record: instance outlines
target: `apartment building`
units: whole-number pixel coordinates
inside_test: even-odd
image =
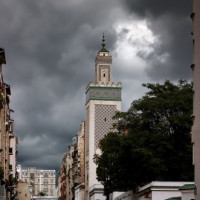
[[[10,173],[14,176],[12,177],[16,177],[17,174],[16,173],[17,160],[18,152],[17,147],[18,143],[18,139],[14,134],[13,128],[14,124],[14,120],[10,120],[9,135],[10,140],[9,149],[9,156],[10,160],[9,165],[9,169]]]
[[[58,196],[60,200],[66,200],[66,152],[63,157],[62,163],[60,167],[60,169],[58,175]]]
[[[13,189],[16,183],[15,179],[16,177],[16,162],[18,153],[17,149],[17,145],[18,143],[17,138],[14,133],[14,120],[12,120],[11,115],[13,111],[10,107],[10,98],[11,92],[10,85],[6,84],[3,79],[3,65],[6,64],[6,58],[4,49],[0,48],[0,170],[1,175],[0,173],[0,179],[1,183],[4,183],[0,185],[0,195],[1,199],[5,199],[9,197],[13,193]],[[5,187],[5,183],[5,182],[10,188],[7,187],[7,191]]]
[[[74,190],[74,185],[72,177],[73,177],[73,173],[72,175],[73,170],[72,165],[73,163],[72,154],[74,151],[74,147],[73,145],[69,147],[69,151],[66,154],[66,196],[67,198],[65,199],[70,200],[72,200],[74,197],[73,188]]]
[[[28,184],[32,186],[33,192],[32,190],[32,195],[38,196],[41,192],[46,194],[48,196],[55,196],[56,194],[56,171],[54,170],[47,170],[37,169],[33,167],[32,168],[24,169],[21,170],[21,180],[28,183]]]
[[[84,180],[85,182],[85,121],[82,121],[78,132],[76,136],[76,142],[74,145],[74,152],[72,153],[73,165],[72,163],[73,173],[73,181],[74,185],[73,192],[75,195],[75,200],[78,196],[78,199],[84,199],[85,185]]]
[[[80,127],[75,137],[73,137],[72,141],[72,145],[68,146],[68,151],[64,154],[58,177],[58,183],[59,195],[59,199],[64,200],[73,200],[77,198],[77,196],[80,200],[85,198],[84,194],[85,190],[85,186],[84,182],[85,178],[85,121],[81,121]]]

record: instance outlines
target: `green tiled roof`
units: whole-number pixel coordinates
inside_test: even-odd
[[[195,188],[195,184],[187,184],[183,185],[183,186],[178,189],[180,190],[194,190]]]
[[[172,198],[165,199],[168,200],[181,200],[181,197],[170,197]]]
[[[110,52],[104,47],[102,47],[102,49],[98,52]]]

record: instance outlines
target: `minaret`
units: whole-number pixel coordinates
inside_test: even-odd
[[[96,195],[101,193],[103,200],[103,186],[97,181],[96,172],[96,165],[93,160],[95,153],[99,153],[99,147],[98,149],[99,142],[108,132],[112,131],[113,117],[117,111],[121,111],[121,83],[112,83],[112,57],[109,52],[105,47],[105,38],[103,34],[102,44],[102,48],[98,53],[96,57],[95,64],[95,82],[90,82],[86,88],[86,115],[85,138],[85,188],[86,194],[85,199],[99,199]]]
[[[95,73],[96,82],[97,82],[103,85],[103,84],[105,85],[109,83],[110,83],[111,79],[112,71],[111,72],[112,62],[112,58],[109,53],[109,52],[105,47],[105,38],[103,34],[102,44],[102,48],[98,53],[97,57],[96,58],[96,62],[95,69],[96,75]]]
[[[196,190],[195,193],[195,200],[200,200],[200,1],[198,0],[193,0],[193,12],[191,16],[191,17],[193,21],[193,50],[194,52],[192,65],[191,65],[193,72],[193,84],[194,89],[193,104],[193,120],[192,133],[193,153],[193,159],[195,175],[194,179],[195,179]]]

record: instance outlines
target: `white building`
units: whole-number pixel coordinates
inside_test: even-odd
[[[113,117],[117,111],[121,111],[121,91],[122,87],[121,83],[112,83],[112,57],[109,52],[109,51],[105,49],[105,41],[103,35],[102,45],[102,49],[99,51],[95,61],[95,82],[90,82],[86,89],[86,116],[85,139],[85,199],[95,199],[104,200],[106,196],[103,196],[103,186],[97,181],[96,172],[96,165],[93,160],[94,154],[99,152],[98,146],[99,142],[108,132],[112,131]]]
[[[10,126],[9,135],[10,139],[9,143],[10,141],[9,148],[9,160],[10,158],[9,163],[10,161],[9,166],[10,174],[14,175],[12,176],[15,177],[16,177],[16,173],[17,161],[18,152],[17,147],[18,143],[18,139],[14,134],[13,129],[13,125],[14,121],[12,120],[10,120]]]
[[[21,180],[28,183],[30,185],[32,185],[33,191],[33,195],[37,196],[41,192],[45,193],[48,196],[53,196],[57,195],[56,192],[56,174],[55,170],[39,170],[35,168],[29,168],[25,170],[23,168],[21,171]]]
[[[154,181],[144,186],[139,188],[138,192],[135,194],[130,191],[128,192],[124,192],[124,193],[117,196],[114,193],[111,197],[111,200],[194,200],[194,191],[195,185],[194,187],[194,182],[166,182],[158,181]]]

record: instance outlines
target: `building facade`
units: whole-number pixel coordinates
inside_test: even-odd
[[[47,195],[48,196],[53,196],[57,195],[56,192],[56,174],[55,170],[44,170],[33,168],[29,168],[25,170],[23,168],[21,171],[21,180],[27,183],[32,186],[33,192],[32,190],[32,195],[39,196],[41,192]]]
[[[76,142],[74,145],[74,151],[72,155],[73,161],[73,179],[74,185],[73,192],[75,195],[75,199],[84,199],[85,185],[84,183],[85,179],[85,121],[82,121],[78,132],[76,136]]]
[[[3,199],[7,198],[13,193],[13,189],[16,183],[16,162],[18,153],[17,148],[17,138],[14,133],[14,120],[12,120],[11,114],[13,111],[10,107],[10,98],[11,92],[10,85],[6,84],[3,79],[3,65],[6,64],[6,58],[4,49],[0,48],[0,180],[2,184],[0,186],[0,198]],[[5,184],[10,186],[6,188],[5,189]]]
[[[74,144],[74,150],[72,154],[73,161],[72,165],[73,169],[73,180],[75,187],[81,183],[85,182],[84,181],[84,136],[85,124],[83,121],[82,123],[76,137],[76,142]]]
[[[193,38],[193,50],[194,52],[193,59],[191,67],[193,71],[193,85],[194,89],[193,104],[193,120],[192,133],[193,153],[193,160],[195,173],[195,177],[196,193],[195,198],[196,200],[200,200],[200,111],[199,113],[200,107],[200,56],[200,25],[199,27],[200,19],[200,1],[198,0],[193,0],[193,12],[191,16],[191,17],[193,21],[193,28],[192,32]]]
[[[61,163],[63,164],[61,165],[60,170],[58,174],[58,196],[60,200],[66,200],[66,165],[65,163]]]
[[[72,164],[73,164],[73,160],[72,155],[74,151],[74,145],[71,145],[69,148],[69,149],[66,155],[66,194],[67,200],[72,200],[74,197],[75,196],[73,192],[74,190],[73,173],[72,175],[73,171]]]
[[[106,199],[103,195],[103,189],[101,185],[97,180],[96,171],[96,165],[93,159],[95,154],[101,153],[98,146],[100,141],[107,133],[112,131],[113,117],[117,111],[121,111],[121,90],[122,86],[121,83],[112,83],[112,57],[109,52],[105,47],[105,41],[103,35],[102,45],[102,49],[98,53],[96,57],[95,64],[95,82],[90,82],[86,89],[86,107],[85,105],[86,112],[86,116],[85,139],[85,199]]]
[[[31,198],[31,193],[29,189],[29,186],[27,182],[19,181],[17,187],[17,194],[18,194],[17,196],[19,200],[30,200]]]

